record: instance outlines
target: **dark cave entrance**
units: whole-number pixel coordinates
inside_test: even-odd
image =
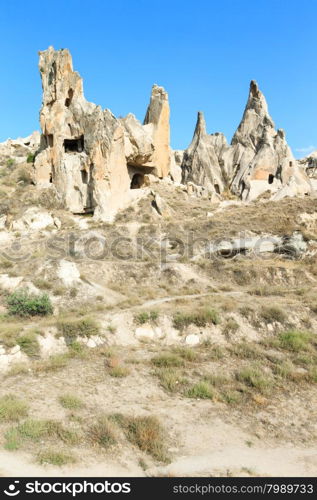
[[[83,135],[78,138],[74,139],[64,139],[64,149],[66,153],[78,152],[82,152],[84,149],[84,137]]]
[[[70,88],[68,91],[68,96],[65,100],[65,106],[68,107],[69,107],[72,101],[74,93],[73,89]]]
[[[135,173],[132,178],[131,180],[130,189],[140,189],[144,184],[145,183],[144,178],[144,174],[139,173]]]
[[[268,179],[268,184],[273,184],[274,179],[274,175],[273,174],[269,174]]]

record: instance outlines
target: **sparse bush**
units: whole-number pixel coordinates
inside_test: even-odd
[[[7,298],[7,302],[10,314],[20,316],[26,316],[45,315],[52,314],[53,310],[53,307],[49,298],[48,294],[40,294],[38,295],[30,293],[27,289],[21,289],[14,292]]]
[[[67,364],[69,360],[69,356],[65,353],[66,354],[58,354],[50,356],[47,360],[43,361],[39,361],[34,367],[34,370],[38,372],[44,372],[55,371],[64,368]]]
[[[148,322],[154,322],[158,319],[158,315],[159,316],[157,311],[152,311],[148,312],[142,312],[135,316],[135,322],[139,324],[144,324]]]
[[[288,330],[288,331],[280,333],[279,338],[278,336],[279,345],[281,348],[295,352],[305,351],[309,349],[312,336],[309,332],[300,331],[296,330]]]
[[[177,354],[186,361],[192,362],[196,361],[198,357],[198,353],[194,350],[192,348],[186,347],[176,347],[175,349],[175,353]]]
[[[236,373],[237,380],[244,383],[250,387],[254,388],[262,392],[266,392],[270,388],[272,384],[272,380],[269,379],[258,366],[250,366],[244,368],[240,371]]]
[[[67,409],[73,410],[80,409],[84,406],[82,400],[76,396],[71,394],[65,394],[59,397],[59,401],[62,406]]]
[[[28,405],[23,401],[18,398],[12,394],[8,394],[0,398],[0,422],[18,421],[21,418],[27,416],[28,412]]]
[[[30,174],[28,170],[23,168],[20,168],[18,171],[17,176],[17,180],[19,183],[23,183],[24,185],[28,185],[32,183],[32,179]]]
[[[149,454],[154,458],[160,461],[164,462],[168,461],[167,455],[164,443],[164,433],[160,423],[157,418],[153,416],[135,417],[126,417],[122,415],[114,415],[112,418],[122,427],[129,441],[139,447],[140,450]]]
[[[184,365],[184,360],[179,356],[175,354],[171,353],[171,354],[167,353],[166,354],[162,354],[152,358],[151,362],[157,367],[179,367]]]
[[[245,342],[241,342],[234,345],[230,348],[230,352],[236,356],[243,359],[257,359],[261,357],[262,353],[258,346],[254,344]]]
[[[66,342],[70,343],[78,337],[89,337],[94,335],[98,335],[100,330],[98,325],[94,319],[88,318],[83,319],[70,321],[59,321],[57,325],[60,334],[65,338]]]
[[[122,378],[128,376],[130,372],[128,368],[124,366],[119,364],[120,365],[115,366],[112,368],[110,368],[109,372],[108,372],[110,376],[117,378]]]
[[[36,333],[33,331],[29,331],[31,332],[26,332],[26,333],[17,338],[17,343],[20,347],[22,351],[26,353],[29,357],[34,358],[35,358],[39,357],[40,353],[40,347],[39,342],[38,342]]]
[[[266,306],[262,308],[260,313],[261,319],[265,321],[265,323],[270,323],[277,322],[282,324],[285,323],[286,319],[287,318],[285,313],[283,310],[276,306]]]
[[[206,381],[201,381],[195,384],[189,389],[185,393],[187,397],[199,399],[213,399],[214,397],[214,392],[210,384]]]
[[[242,397],[241,393],[237,391],[233,390],[227,390],[229,391],[225,391],[222,393],[222,397],[225,402],[229,404],[236,404],[240,402]]]
[[[218,312],[212,309],[205,309],[194,313],[189,314],[187,313],[183,313],[179,312],[174,315],[173,320],[173,326],[177,329],[181,330],[190,325],[193,324],[199,327],[204,327],[209,324],[213,324],[215,325],[219,324],[220,320]]]
[[[37,457],[37,462],[42,465],[48,464],[58,466],[62,466],[67,464],[74,463],[76,460],[74,456],[68,453],[48,449],[39,453]]]
[[[45,279],[43,278],[37,278],[33,280],[33,283],[37,288],[42,289],[48,290],[52,289],[52,284]]]
[[[100,416],[97,420],[91,427],[89,431],[89,437],[93,444],[96,444],[106,449],[116,444],[117,442],[117,431],[115,426],[113,422],[106,416]]]
[[[16,427],[9,429],[5,436],[7,444],[7,449],[18,449],[11,447],[15,445],[18,447],[26,440],[37,441],[47,438],[58,439],[67,444],[74,445],[79,443],[79,437],[77,433],[64,427],[61,422],[54,420],[38,420],[28,419]]]
[[[185,385],[186,381],[183,377],[181,372],[171,367],[163,368],[158,369],[155,373],[160,381],[161,386],[166,390],[170,392],[175,392]]]
[[[228,336],[232,334],[236,333],[239,328],[239,324],[237,322],[234,318],[228,318],[225,323],[222,331],[225,336]]]

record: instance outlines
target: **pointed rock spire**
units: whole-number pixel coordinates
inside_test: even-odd
[[[201,111],[199,111],[197,116],[197,120],[194,133],[193,140],[200,137],[205,136],[207,135],[206,126],[206,124],[203,112]]]
[[[252,80],[250,84],[249,96],[243,116],[238,128],[233,137],[231,155],[235,171],[231,187],[232,191],[246,199],[254,198],[268,189],[275,190],[284,185],[292,175],[299,185],[305,185],[304,190],[309,191],[309,187],[302,174],[298,169],[296,162],[286,140],[284,132],[280,130],[276,131],[273,121],[269,114],[266,101],[256,82]]]
[[[170,111],[168,99],[168,95],[164,88],[154,84],[152,88],[150,103],[148,107],[144,121],[144,125],[152,128],[152,138],[154,146],[153,165],[156,169],[156,172],[159,177],[164,177],[169,174],[171,161],[170,138],[170,126],[169,121],[170,115]]]
[[[220,167],[215,147],[215,136],[207,134],[205,121],[203,112],[198,112],[197,120],[193,137],[190,145],[184,153],[182,165],[182,182],[185,183],[192,182],[195,184],[203,186],[210,190],[218,194],[222,191],[224,186]]]
[[[256,81],[252,80],[250,83],[250,88],[246,107],[241,121],[238,128],[233,137],[231,145],[239,143],[247,147],[250,147],[256,150],[259,142],[262,140],[263,132],[266,129],[268,133],[274,133],[274,123],[269,114],[266,99],[260,90]]]

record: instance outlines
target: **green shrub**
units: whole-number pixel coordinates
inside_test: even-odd
[[[45,315],[52,314],[53,308],[49,297],[46,293],[37,295],[31,293],[25,289],[21,289],[12,293],[7,299],[7,304],[9,309],[9,313],[13,315],[22,316],[28,316]]]
[[[27,163],[34,163],[35,158],[35,154],[29,153],[27,157]]]
[[[157,311],[152,311],[148,312],[142,312],[135,316],[135,322],[139,324],[144,324],[148,322],[154,322],[158,319],[158,315],[159,316]]]
[[[8,430],[5,436],[7,443],[7,449],[15,445],[19,446],[21,444],[26,440],[35,441],[39,441],[47,438],[58,439],[67,444],[74,445],[79,443],[79,437],[77,433],[64,427],[61,422],[54,420],[38,420],[28,419],[18,426]]]
[[[100,330],[98,325],[94,319],[88,318],[84,318],[84,319],[68,321],[60,321],[57,325],[59,331],[61,335],[65,338],[66,342],[70,343],[78,337],[89,337],[94,335],[98,335]]]
[[[71,394],[65,394],[59,397],[59,401],[62,406],[67,409],[75,410],[76,409],[80,409],[84,406],[82,400],[76,396]]]
[[[280,347],[284,349],[289,350],[295,352],[305,351],[309,349],[312,335],[310,333],[296,330],[290,330],[280,333],[278,338]]]
[[[185,385],[186,381],[183,377],[180,371],[172,367],[164,367],[158,369],[155,373],[159,379],[162,387],[169,392],[175,392]]]
[[[194,385],[189,389],[186,392],[186,396],[191,398],[202,399],[213,399],[214,397],[214,392],[210,384],[206,381],[200,381]]]
[[[0,422],[5,421],[5,422],[10,421],[17,421],[21,418],[27,416],[28,410],[28,405],[23,401],[18,398],[12,394],[8,394],[0,398]]]
[[[179,356],[175,354],[171,354],[167,353],[168,354],[163,354],[152,358],[151,362],[157,367],[179,367],[184,365],[184,360]]]
[[[179,312],[174,315],[173,320],[173,326],[177,329],[181,330],[190,325],[193,324],[199,327],[204,327],[209,324],[213,324],[215,325],[219,324],[220,320],[218,312],[212,309],[205,309],[194,313],[181,313]]]

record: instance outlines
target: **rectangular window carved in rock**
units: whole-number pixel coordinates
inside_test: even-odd
[[[83,135],[78,138],[74,139],[65,139],[64,142],[64,149],[66,153],[78,152],[82,152],[84,149],[84,137]]]

